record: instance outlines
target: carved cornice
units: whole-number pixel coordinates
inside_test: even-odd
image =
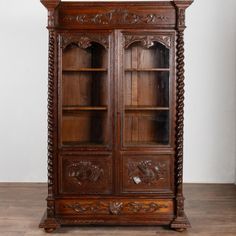
[[[89,214],[93,213],[106,214],[118,215],[124,213],[152,213],[157,212],[161,209],[164,208],[168,208],[168,205],[164,204],[160,204],[155,202],[134,202],[136,201],[131,202],[113,201],[109,202],[97,201],[98,202],[88,203],[79,203],[67,204],[63,207],[71,209],[77,213],[80,214]]]
[[[121,24],[119,25],[128,24],[157,24],[163,22],[167,22],[169,18],[168,17],[164,15],[154,14],[143,14],[131,12],[129,10],[125,9],[115,9],[104,13],[88,14],[66,15],[64,16],[63,21],[63,22],[67,22],[81,24],[99,24],[103,25],[112,24]]]
[[[140,41],[145,48],[149,48],[154,45],[154,42],[158,42],[162,44],[168,48],[172,47],[171,46],[171,37],[167,35],[166,36],[164,35],[124,35],[124,47],[127,48],[133,43],[135,42],[139,42]]]
[[[76,45],[81,48],[85,49],[91,46],[92,46],[92,42],[95,42],[101,44],[104,48],[108,49],[109,45],[109,35],[105,34],[90,34],[84,33],[82,34],[67,34],[61,35],[61,46],[63,50],[69,45],[72,44]]]

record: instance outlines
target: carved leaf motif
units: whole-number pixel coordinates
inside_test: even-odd
[[[170,36],[160,35],[124,35],[124,47],[127,48],[133,43],[136,42],[141,42],[143,47],[148,48],[149,48],[154,45],[154,42],[158,42],[162,44],[168,48],[172,47],[171,46],[171,40]]]
[[[96,212],[103,213],[107,213],[108,211],[108,205],[106,203],[102,202],[95,202],[93,203],[89,203],[83,204],[79,203],[69,204],[65,205],[65,208],[70,208],[72,209],[79,214],[94,213],[98,213]]]
[[[167,172],[167,167],[166,163],[160,163],[162,162],[154,163],[154,162],[150,160],[145,160],[147,161],[142,161],[138,162],[134,161],[128,163],[128,175],[131,183],[137,184],[146,184],[150,185],[155,184],[160,180],[166,178]]]
[[[68,208],[69,208],[79,214],[87,214],[92,213],[109,214],[118,215],[124,213],[152,213],[157,212],[161,209],[164,208],[168,208],[168,205],[164,204],[161,204],[153,202],[146,203],[144,202],[124,202],[120,201],[116,202],[117,201],[110,202],[96,201],[98,202],[90,203],[78,203],[68,204],[63,207]]]
[[[93,165],[91,162],[85,161],[81,161],[77,163],[74,163],[68,166],[68,169],[67,173],[68,177],[73,179],[77,184],[81,185],[88,182],[96,183],[97,182],[100,180],[104,173],[104,170],[98,166],[97,165]]]
[[[158,204],[153,202],[145,204],[136,202],[130,202],[132,203],[128,203],[129,210],[134,212],[141,213],[151,213],[156,211],[160,209],[161,208],[167,208],[167,205],[162,204]]]
[[[148,24],[156,24],[164,21],[164,22],[168,21],[169,18],[167,16],[155,14],[137,14],[133,12],[129,12],[128,10],[124,9],[116,9],[105,13],[95,14],[86,14],[68,15],[64,16],[63,21],[66,22],[75,22],[79,24],[100,24],[104,25],[109,24],[141,24],[139,23]]]

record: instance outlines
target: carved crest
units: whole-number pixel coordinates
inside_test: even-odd
[[[109,205],[109,209],[112,214],[115,215],[119,215],[123,207],[123,203],[121,202],[111,202]]]
[[[127,48],[133,43],[136,42],[141,42],[143,47],[148,48],[149,48],[154,45],[154,43],[155,41],[160,43],[169,48],[171,47],[171,38],[170,36],[158,35],[124,35],[124,47]]]
[[[131,12],[126,9],[115,9],[105,13],[89,14],[66,15],[65,15],[63,19],[62,18],[63,22],[74,22],[78,24],[100,24],[102,25],[113,24],[155,24],[168,21],[169,18],[167,16],[156,14],[139,14],[132,12]]]
[[[100,44],[105,48],[107,49],[109,46],[109,35],[105,34],[89,34],[83,33],[85,34],[67,34],[61,35],[61,43],[60,43],[63,50],[68,46],[68,45],[73,44],[81,48],[85,49],[91,46],[92,46],[92,42],[95,42]]]

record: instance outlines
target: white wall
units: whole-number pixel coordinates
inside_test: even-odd
[[[236,71],[236,16],[235,12],[236,8],[236,0],[230,0],[223,1],[219,0],[196,0],[192,6],[187,10],[187,25],[189,26],[186,31],[186,91],[185,136],[185,161],[184,170],[186,182],[234,182],[235,178],[236,154]]]
[[[184,169],[186,182],[206,182],[231,183],[235,181],[236,152],[235,148],[236,140],[236,69],[236,17],[234,13],[236,6],[236,0],[198,0],[187,10],[186,50],[186,91],[185,136],[185,162]],[[46,181],[46,167],[47,161],[46,150],[47,126],[46,122],[47,114],[46,102],[47,98],[47,44],[46,11],[38,0],[14,0],[0,2],[0,27],[1,31],[0,44],[0,65],[1,70],[0,101],[0,181]]]

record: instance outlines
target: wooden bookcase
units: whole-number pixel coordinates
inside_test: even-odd
[[[184,200],[182,186],[183,148],[184,54],[183,34],[185,27],[185,10],[193,2],[186,0],[174,1],[140,2],[65,2],[57,0],[40,0],[48,10],[49,54],[48,98],[48,188],[47,209],[40,225],[49,233],[62,225],[87,225],[91,224],[120,225],[168,225],[172,228],[181,231],[190,226],[184,211]]]

